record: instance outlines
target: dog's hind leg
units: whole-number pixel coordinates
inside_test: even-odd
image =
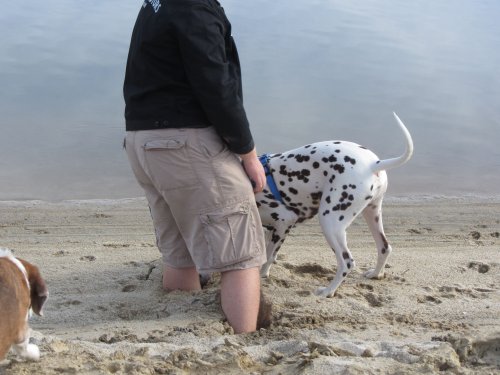
[[[347,246],[346,230],[354,218],[349,219],[345,218],[343,214],[331,213],[325,216],[320,216],[319,220],[325,237],[328,243],[334,252],[337,260],[337,268],[335,276],[331,283],[326,287],[321,287],[317,289],[316,294],[325,297],[332,297],[345,278],[352,270],[355,266],[355,262]]]
[[[374,201],[365,208],[363,212],[363,215],[374,238],[377,248],[378,255],[377,258],[377,262],[375,268],[368,271],[364,274],[365,277],[375,279],[380,279],[384,277],[384,272],[388,257],[392,250],[392,249],[387,240],[384,232],[382,218],[382,198],[377,201]]]

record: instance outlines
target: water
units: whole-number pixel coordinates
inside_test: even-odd
[[[406,166],[389,172],[389,195],[434,194],[441,195],[498,194],[500,183],[500,76],[497,71],[500,64],[500,3],[495,0],[422,0],[414,2],[391,0],[255,0],[249,1],[221,0],[233,27],[242,62],[245,103],[259,152],[278,152],[312,142],[329,139],[351,140],[367,146],[383,158],[399,155],[403,150],[403,139],[390,113],[395,110],[411,131],[415,145],[415,156]],[[21,199],[41,199],[48,200],[133,197],[142,195],[131,173],[121,145],[124,131],[122,85],[130,34],[142,1],[109,0],[105,1],[48,0],[43,2],[10,2],[0,14],[0,200]]]

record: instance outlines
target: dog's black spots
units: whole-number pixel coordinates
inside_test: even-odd
[[[344,193],[343,191],[341,197],[339,201],[342,202],[346,199],[347,199],[349,195],[348,193],[344,191]]]
[[[363,146],[359,146],[359,148],[363,149],[367,149],[367,147]]]
[[[279,204],[276,202],[272,202],[268,205],[270,206],[268,207],[275,208],[279,207]]]
[[[299,154],[295,156],[296,161],[299,163],[306,162],[310,160],[310,157],[306,155],[306,156]]]
[[[293,180],[290,176],[288,179],[289,182],[292,182]]]
[[[350,184],[349,183],[349,187],[352,189],[356,189],[356,185]]]
[[[280,242],[281,239],[279,235],[273,234],[272,237],[272,242],[275,244],[279,242]]]
[[[346,210],[352,205],[351,202],[346,202],[348,203],[344,203],[338,204],[331,209],[334,211],[344,211]],[[343,215],[341,220],[343,220]]]
[[[283,181],[279,181],[279,184],[282,186],[286,185],[285,184],[285,182]]]
[[[344,259],[346,260],[350,258],[350,256],[348,252],[344,252],[342,253],[343,259]]]
[[[373,187],[375,186],[371,185],[370,190],[371,191],[373,191]]]
[[[385,248],[388,248],[388,242],[384,234],[382,233],[380,233]]]
[[[342,150],[339,149],[335,150],[335,153],[340,153],[341,151]]]
[[[287,190],[289,190],[289,192],[295,195],[299,194],[298,193],[297,189],[291,187]]]
[[[343,165],[339,164],[335,164],[333,168],[336,171],[340,174],[344,173],[345,169],[345,167]]]
[[[312,146],[309,144],[305,146],[303,147],[305,148],[309,148]]]
[[[347,275],[347,273],[345,272],[341,275],[344,277],[348,276]]]
[[[257,208],[260,208],[261,206],[260,202],[256,202]]]
[[[313,201],[318,201],[320,200],[322,196],[322,192],[314,192],[316,193],[311,193],[311,197]]]
[[[333,155],[328,156],[330,157],[323,157],[322,160],[324,163],[333,163],[337,161],[337,158]]]
[[[345,155],[344,160],[346,163],[352,163],[350,164],[354,165],[356,164],[356,160],[355,159],[348,156],[346,156]]]
[[[331,197],[329,196],[327,196],[325,200],[329,205],[331,202]]]
[[[280,220],[279,219],[279,214],[275,212],[274,211],[271,215],[271,218],[275,220],[276,221]]]
[[[355,211],[353,214],[353,217],[356,217],[357,213]]]
[[[315,161],[312,165],[314,169],[315,168],[316,169],[320,167],[320,166],[319,162]]]
[[[348,200],[353,201],[354,199],[354,197],[351,193],[348,197]]]
[[[335,142],[333,143],[335,144],[340,144],[343,142],[337,141]]]
[[[375,218],[375,222],[377,222],[378,224],[379,220],[379,216],[376,216]]]
[[[343,190],[345,190],[349,187],[347,185],[343,185]]]
[[[332,175],[329,180],[330,185],[332,182],[333,184],[334,178],[335,180],[335,175]]]
[[[348,269],[351,269],[351,264],[349,261],[347,264]]]
[[[311,156],[312,155],[316,153],[316,150],[312,150],[311,152]]]
[[[331,212],[329,210],[325,210],[323,213],[323,216],[325,216],[329,214]]]
[[[339,219],[339,221],[343,221],[344,217],[345,216],[340,216]]]
[[[324,171],[323,174],[325,177],[329,174],[328,173],[327,171]]]
[[[366,195],[365,200],[369,200],[373,198],[373,196],[371,195],[368,196],[367,197]]]
[[[286,170],[286,166],[284,165],[280,165],[279,173],[286,176],[287,175],[288,175],[287,171]]]
[[[380,163],[380,160],[379,160],[375,163],[378,164]]]
[[[386,248],[382,248],[381,251],[382,254],[385,254],[387,250]]]

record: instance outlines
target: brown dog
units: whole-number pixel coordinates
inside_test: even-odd
[[[11,347],[20,356],[26,359],[33,360],[38,360],[40,356],[39,349],[35,344],[29,344],[30,335],[29,330],[28,321],[30,310],[41,316],[42,314],[42,308],[49,294],[45,283],[41,276],[37,267],[22,259],[15,258],[9,249],[0,248],[0,360],[4,359],[6,354]]]

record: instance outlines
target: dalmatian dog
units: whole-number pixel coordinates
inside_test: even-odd
[[[413,142],[410,134],[398,116],[394,113],[396,121],[404,135],[406,143],[406,151],[401,156],[381,161],[373,152],[362,146],[348,141],[327,141],[310,144],[282,153],[267,155],[261,158],[268,176],[267,183],[263,191],[255,195],[264,229],[268,231],[266,250],[268,261],[261,267],[261,277],[269,277],[271,264],[276,261],[278,252],[290,230],[297,224],[318,215],[323,234],[335,254],[337,263],[336,275],[329,285],[318,289],[315,294],[326,297],[332,297],[345,278],[355,266],[355,262],[347,245],[346,230],[359,214],[363,215],[375,240],[378,252],[377,262],[375,268],[365,273],[366,278],[379,279],[384,276],[384,270],[388,257],[392,250],[385,236],[382,221],[382,201],[388,185],[386,170],[398,167],[406,163],[413,155]]]

